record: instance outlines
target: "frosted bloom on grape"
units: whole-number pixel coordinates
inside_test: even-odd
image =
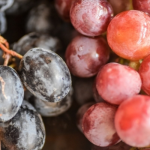
[[[86,112],[83,117],[82,123],[82,127],[84,135],[86,136],[89,141],[98,146],[105,147],[105,146],[109,146],[115,144],[120,141],[120,139],[117,134],[114,125],[114,118],[117,108],[116,106],[107,103],[101,102],[103,103],[98,103],[90,107]]]
[[[110,64],[106,64],[99,72],[96,79],[96,87],[99,94],[103,99],[110,103],[115,104],[120,104],[125,100],[130,97],[139,93],[141,88],[141,79],[139,73],[133,69],[127,66],[116,63],[108,63]]]

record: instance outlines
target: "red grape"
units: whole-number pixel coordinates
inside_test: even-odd
[[[55,0],[55,6],[57,10],[60,15],[64,20],[69,21],[70,19],[70,8],[73,0]]]
[[[96,86],[96,79],[93,86],[93,96],[95,101],[98,102],[104,102],[104,101],[100,95],[98,93]]]
[[[82,132],[82,123],[83,117],[85,113],[88,109],[88,108],[94,104],[93,102],[88,102],[90,103],[87,103],[81,106],[78,111],[76,115],[77,121],[77,125],[80,131]]]
[[[90,107],[86,112],[83,117],[82,126],[83,132],[85,136],[86,136],[89,141],[98,146],[99,146],[103,147],[112,145],[117,143],[120,139],[117,134],[114,125],[114,118],[117,108],[116,106],[107,103],[101,102],[103,103],[98,103]]]
[[[130,0],[109,0],[107,1],[111,4],[112,8],[113,6],[114,14],[117,14],[123,11],[131,9],[130,8]]]
[[[123,141],[128,144],[132,146],[139,147],[144,147],[150,145],[150,98],[149,96],[141,95],[135,95],[122,103],[119,107],[116,113],[115,118],[115,126],[118,134],[122,140]]]
[[[142,88],[144,91],[145,92],[149,95],[150,95],[150,75],[149,77],[150,73],[150,55],[144,59],[139,69],[139,73],[141,77],[142,81]]]
[[[121,142],[118,143],[112,146],[104,147],[100,147],[93,145],[92,150],[132,150],[130,148],[132,147],[128,145],[121,141]]]
[[[72,74],[79,77],[91,77],[97,74],[97,73],[102,65],[103,65],[108,61],[109,57],[109,50],[108,46],[106,42],[103,37],[94,38],[90,38],[82,36],[77,36],[77,37],[73,39],[73,40],[69,45],[66,52],[66,62]]]
[[[133,0],[132,3],[133,3],[133,7],[134,9],[142,11],[147,13],[150,14],[150,0]]]
[[[96,81],[96,87],[101,97],[108,102],[114,104],[121,104],[123,101],[132,96],[139,93],[141,88],[141,79],[139,73],[133,69],[127,66],[115,63],[108,63],[101,69],[97,76]]]
[[[129,10],[131,11],[126,11],[119,14],[115,17],[113,18],[108,27],[107,32],[107,37],[108,43],[109,45],[116,54],[126,59],[133,60],[137,60],[142,59],[147,56],[150,52],[150,17],[143,12],[135,10]]]
[[[113,16],[113,11],[111,5],[105,0],[75,0],[72,4],[70,11],[70,18],[73,25],[77,31],[84,35],[91,36],[97,36],[101,34],[106,31],[108,25]]]

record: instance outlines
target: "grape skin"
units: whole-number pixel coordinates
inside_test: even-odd
[[[23,55],[29,50],[32,48],[39,47],[41,47],[45,49],[49,49],[55,52],[59,50],[60,50],[61,45],[59,39],[51,36],[45,35],[47,34],[42,34],[42,35],[38,33],[34,32],[30,33],[26,35],[25,35],[17,42],[13,45],[13,50],[22,55]]]
[[[150,55],[145,58],[140,66],[139,71],[139,73],[141,77],[142,83],[142,87],[143,91],[147,93],[149,96],[150,94],[150,81],[149,77],[150,71]]]
[[[23,83],[30,92],[36,97],[42,100],[48,101],[51,102],[58,102],[62,100],[69,92],[71,88],[71,77],[69,71],[69,70],[63,60],[55,53],[49,50],[48,50],[41,48],[33,48],[28,51],[24,56],[20,63],[20,68],[19,66],[20,74]]]
[[[0,109],[0,120],[1,122],[5,122],[9,120],[15,116],[19,109],[22,103],[24,95],[24,91],[23,86],[20,79],[17,74],[15,70],[10,67],[6,66],[0,66],[0,88],[1,86],[0,95],[0,104],[1,102]]]
[[[130,0],[108,0],[108,1],[111,5],[113,8],[114,13],[115,15],[122,12],[123,11],[129,10],[130,8]]]
[[[149,96],[141,95],[136,95],[132,97],[123,102],[119,107],[116,113],[115,118],[115,124],[116,130],[121,140],[130,145],[136,147],[145,147],[149,145],[150,145],[150,122],[150,101],[150,97]]]
[[[24,101],[20,109],[14,118],[7,122],[2,124],[1,122],[0,126],[0,130],[2,143],[2,149],[9,150],[41,150],[45,142],[45,129],[44,124],[41,117],[36,111],[33,107],[32,105],[25,101]]]
[[[71,90],[67,96],[62,100],[59,102],[55,102],[57,103],[51,102],[43,101],[37,98],[34,99],[34,105],[36,109],[41,115],[46,117],[57,116],[63,113],[69,109],[70,108],[73,101],[72,97],[73,91]]]
[[[83,117],[82,126],[83,132],[85,136],[86,136],[89,141],[98,146],[104,147],[108,146],[113,145],[120,141],[120,139],[117,134],[114,125],[114,117],[117,110],[117,107],[113,105],[107,103],[101,102],[102,103],[98,103],[90,107],[86,112]]]
[[[125,11],[119,14],[113,18],[109,25],[107,29],[107,37],[108,43],[111,48],[117,55],[126,59],[133,60],[137,60],[142,59],[148,55],[150,54],[150,42],[149,44],[150,38],[150,17],[146,14],[143,12],[135,10],[128,10],[130,11]]]
[[[133,69],[127,66],[115,63],[109,63],[102,67],[96,78],[96,87],[99,94],[103,99],[110,103],[119,105],[120,104],[125,100],[130,97],[139,93],[141,88],[141,79],[139,73]]]
[[[70,8],[73,0],[55,0],[55,6],[58,12],[63,19],[67,21],[70,21]]]
[[[91,102],[88,102],[90,103],[87,103],[81,106],[78,110],[76,116],[76,120],[78,121],[76,121],[78,129],[82,132],[83,132],[82,129],[82,123],[83,117],[85,113],[88,109],[90,107],[95,103]]]
[[[109,49],[107,44],[104,38],[100,37],[96,38],[89,38],[81,35],[76,37],[75,37],[69,45],[68,45],[65,56],[67,65],[73,75],[80,77],[91,77],[97,74],[97,73],[102,65],[103,65],[108,61],[109,57]]]
[[[149,14],[150,16],[150,11],[149,7],[150,3],[150,0],[132,0],[133,7],[134,9],[142,11]]]
[[[107,30],[107,27],[113,16],[113,11],[111,5],[105,0],[97,0],[93,1],[85,0],[74,0],[72,4],[70,10],[70,16],[71,22],[77,31],[82,34],[88,36],[97,36],[103,33]]]
[[[93,144],[92,150],[131,150],[131,146],[128,145],[121,141],[121,142],[118,143],[112,146],[106,147],[98,147],[94,145]],[[146,149],[145,148],[145,150],[146,150]]]

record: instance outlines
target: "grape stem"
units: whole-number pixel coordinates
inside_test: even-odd
[[[23,56],[15,52],[16,51],[9,50],[9,45],[7,41],[1,36],[0,37],[0,47],[4,52],[4,53],[8,54],[12,56],[14,56],[20,59],[24,58],[23,57]]]
[[[2,65],[7,66],[8,65],[10,58],[11,60],[11,55],[7,53],[4,53],[3,56],[4,60],[4,64]]]

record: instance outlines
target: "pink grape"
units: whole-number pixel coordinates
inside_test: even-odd
[[[103,33],[107,30],[107,27],[113,16],[113,11],[111,5],[105,0],[76,0],[72,3],[70,11],[70,16],[71,22],[77,31],[84,35],[89,36],[97,36]]]
[[[142,83],[142,87],[143,91],[147,93],[149,96],[150,94],[150,75],[149,77],[150,73],[150,54],[149,56],[145,58],[140,66],[139,71],[140,77],[141,75]]]
[[[132,147],[128,145],[121,141],[121,142],[118,143],[114,145],[106,147],[100,147],[93,145],[92,150],[132,150],[130,148]]]
[[[130,97],[139,93],[141,88],[141,79],[139,73],[133,69],[127,66],[116,63],[109,63],[102,67],[98,74],[96,78],[96,87],[99,94],[103,99],[110,103],[119,105],[120,104],[125,100]]]
[[[116,113],[115,118],[115,126],[118,134],[122,141],[126,142],[125,143],[135,147],[144,147],[150,145],[150,104],[150,98],[149,96],[141,95],[136,95],[132,97],[122,103],[119,107]]]
[[[82,129],[82,123],[83,117],[85,113],[88,109],[88,108],[94,104],[93,102],[88,102],[90,103],[87,103],[81,106],[78,110],[76,115],[77,121],[77,126],[81,132],[83,132]]]
[[[108,43],[111,48],[117,55],[126,59],[133,60],[137,60],[142,59],[148,55],[150,54],[150,17],[146,14],[143,12],[135,10],[128,10],[130,11],[126,11],[122,12],[113,18],[109,25],[107,29],[107,37]]]
[[[113,105],[106,103],[102,102],[100,103],[96,103],[96,104],[91,106],[86,112],[83,117],[82,123],[82,127],[84,135],[88,138],[87,139],[95,145],[103,147],[108,146],[115,144],[120,141],[120,139],[117,134],[114,125],[114,117],[117,110],[117,107]]]
[[[108,61],[109,57],[109,49],[107,44],[104,38],[100,37],[96,38],[89,38],[81,35],[74,38],[67,48],[65,56],[66,56],[66,62],[68,67],[73,75],[80,77],[91,77],[97,74],[101,66],[105,64]]]

